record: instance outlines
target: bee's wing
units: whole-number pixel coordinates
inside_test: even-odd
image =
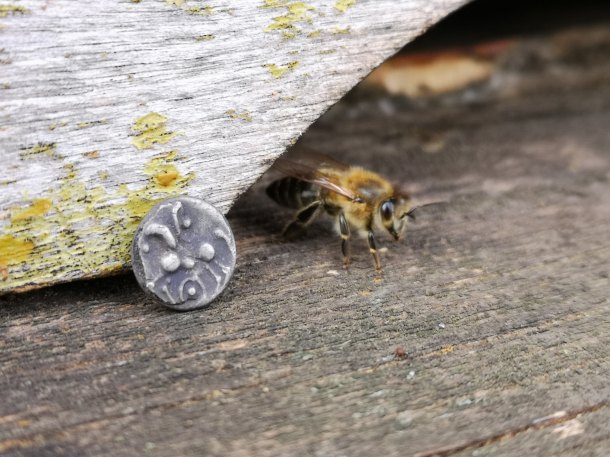
[[[287,176],[289,176],[306,181],[355,201],[359,200],[358,196],[350,190],[340,185],[336,177],[324,170],[334,170],[341,172],[349,169],[349,166],[338,161],[317,151],[302,147],[297,148],[293,148],[286,154],[277,159],[272,168]]]
[[[350,166],[331,157],[317,150],[297,144],[291,148],[280,157],[293,163],[297,163],[304,167],[308,168],[312,170],[317,170],[322,168],[326,168],[344,171],[348,170]]]

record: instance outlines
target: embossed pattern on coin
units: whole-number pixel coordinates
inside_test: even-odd
[[[144,218],[137,229],[132,246],[132,261],[134,273],[138,282],[143,289],[157,296],[165,306],[178,310],[190,310],[204,306],[209,303],[223,291],[232,275],[235,266],[236,250],[232,232],[224,216],[213,206],[201,200],[189,197],[176,197],[164,201],[155,206]]]

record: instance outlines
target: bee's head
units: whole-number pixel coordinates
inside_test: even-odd
[[[383,225],[389,233],[393,236],[395,240],[399,240],[406,224],[406,222],[410,215],[409,211],[411,207],[410,200],[407,196],[395,196],[383,201],[379,207],[380,218]]]

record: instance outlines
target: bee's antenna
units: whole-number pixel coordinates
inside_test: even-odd
[[[445,201],[435,201],[437,202],[424,203],[426,204],[419,205],[412,208],[404,214],[403,215],[402,217],[407,217],[412,220],[414,221],[416,220],[415,213],[416,211],[421,209],[425,207],[434,206],[448,203]]]
[[[413,221],[417,220],[416,219],[414,212],[416,210],[420,208],[421,207],[413,207],[415,208],[411,208],[408,212],[405,213],[403,217],[407,217]]]

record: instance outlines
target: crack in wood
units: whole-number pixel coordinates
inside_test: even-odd
[[[476,449],[509,439],[528,431],[542,429],[561,424],[585,414],[593,413],[606,407],[610,406],[610,400],[605,400],[577,410],[569,411],[561,411],[550,415],[535,419],[523,425],[479,439],[460,444],[446,446],[431,450],[421,452],[414,454],[414,457],[447,457],[463,451]]]

